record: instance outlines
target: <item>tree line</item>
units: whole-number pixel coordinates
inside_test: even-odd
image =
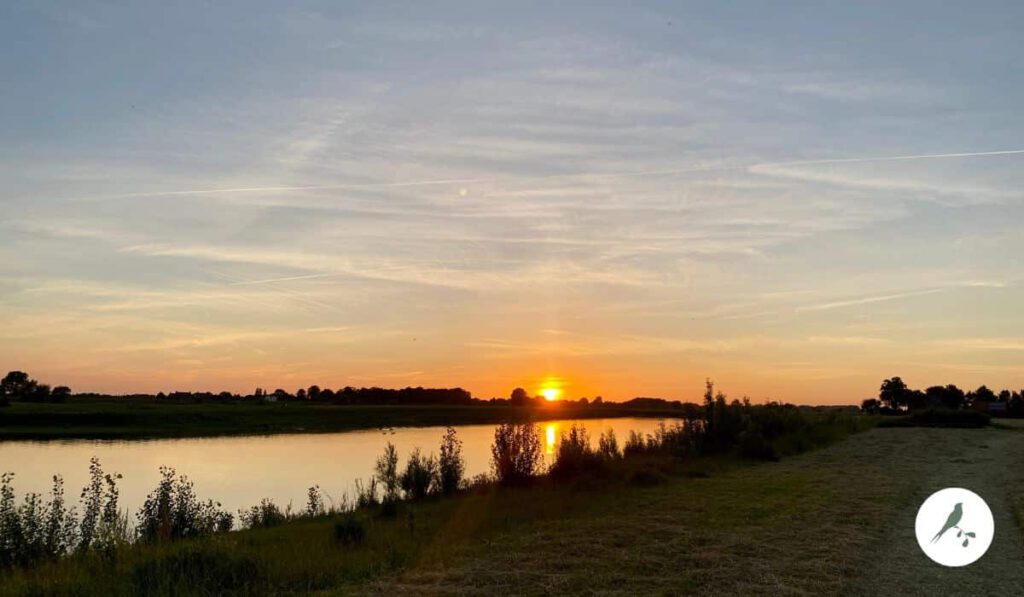
[[[974,390],[965,391],[952,384],[931,386],[923,390],[910,388],[899,376],[883,380],[880,386],[878,397],[863,400],[861,406],[863,411],[874,414],[898,414],[930,407],[940,407],[956,410],[971,408],[987,412],[994,415],[1024,416],[1024,389],[1017,391],[1004,389],[997,393],[983,385]]]
[[[613,405],[618,407],[652,409],[697,409],[699,405],[656,398],[640,397],[619,403],[607,403],[600,395],[594,398],[562,399],[552,403],[541,396],[530,396],[524,388],[516,387],[507,398],[496,397],[488,399],[475,398],[462,387],[444,388],[409,387],[397,389],[375,387],[359,388],[348,386],[335,390],[317,385],[290,391],[279,387],[271,391],[259,386],[250,394],[239,394],[228,391],[214,392],[198,392],[176,391],[153,394],[139,393],[115,396],[97,393],[73,393],[69,387],[63,385],[52,388],[33,379],[24,371],[10,371],[0,383],[0,406],[8,405],[12,401],[62,403],[72,396],[86,400],[120,399],[135,400],[151,400],[173,403],[246,403],[281,402],[334,404],[339,405],[501,405],[527,407],[553,406],[598,407]]]

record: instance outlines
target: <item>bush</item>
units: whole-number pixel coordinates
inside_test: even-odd
[[[456,492],[461,484],[465,469],[465,464],[462,454],[462,442],[456,436],[455,428],[448,427],[442,440],[440,451],[440,457],[438,462],[440,491],[447,496]]]
[[[627,457],[641,454],[646,452],[646,444],[643,436],[638,432],[631,430],[628,437],[625,445],[623,449],[623,455]]]
[[[613,429],[608,429],[607,432],[602,433],[599,438],[598,451],[599,454],[606,459],[613,459],[620,456],[617,439]]]
[[[492,469],[498,482],[505,485],[525,484],[540,472],[542,460],[542,444],[537,429],[532,423],[523,424],[503,424],[496,427],[492,449]]]
[[[359,546],[365,541],[365,530],[359,519],[354,516],[349,515],[334,525],[334,538],[336,542],[351,547]]]
[[[14,500],[13,473],[4,473],[0,478],[0,564],[7,566],[15,565],[29,566],[44,560],[55,559],[69,553],[77,544],[77,521],[74,511],[65,507],[63,481],[59,475],[53,477],[53,488],[48,502],[35,492],[26,495],[22,504],[16,507]]]
[[[272,500],[265,498],[256,505],[247,510],[239,510],[239,517],[245,527],[252,528],[268,528],[285,523],[289,519],[289,515],[281,510]]]
[[[398,465],[398,455],[395,447],[390,441],[386,445],[384,454],[378,457],[375,467],[375,477],[383,487],[384,491],[383,502],[385,503],[397,501],[399,497],[399,493],[400,481],[397,469]]]
[[[438,478],[438,467],[436,459],[432,455],[428,457],[422,455],[417,447],[410,456],[405,469],[400,478],[400,485],[405,494],[406,498],[415,500],[422,499],[429,495],[439,483]]]
[[[206,536],[218,532],[228,532],[234,524],[232,515],[220,509],[220,504],[212,501],[200,502],[195,496],[192,483],[184,476],[177,479],[175,469],[161,466],[160,470],[162,478],[156,489],[148,495],[137,515],[138,521],[137,533],[140,540],[151,543]]]
[[[552,478],[561,480],[573,478],[585,474],[603,474],[606,469],[604,459],[592,450],[589,443],[589,435],[584,426],[574,424],[567,433],[562,433],[558,446],[555,459],[549,473]]]
[[[68,508],[65,504],[63,482],[61,476],[54,476],[50,500],[45,502],[39,494],[28,494],[20,506],[14,503],[13,474],[7,473],[0,476],[0,566],[22,565],[26,566],[67,555],[73,551],[83,552],[93,549],[109,550],[128,541],[128,521],[118,510],[118,493],[116,481],[121,475],[104,475],[98,459],[92,458],[90,465],[91,482],[81,492],[83,516],[79,519],[74,508]]]

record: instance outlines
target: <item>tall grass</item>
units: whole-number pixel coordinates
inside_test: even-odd
[[[129,541],[127,520],[118,512],[116,480],[121,476],[104,474],[98,460],[94,457],[90,463],[90,482],[79,494],[84,513],[79,517],[75,508],[66,504],[63,480],[59,475],[54,476],[49,500],[36,493],[27,494],[20,505],[15,502],[13,482],[14,475],[9,473],[0,474],[0,566],[29,566],[76,552],[86,552],[92,550],[109,550]]]

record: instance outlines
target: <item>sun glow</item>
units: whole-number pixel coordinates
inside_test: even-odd
[[[557,400],[562,391],[556,388],[548,387],[541,390],[541,395],[548,401],[553,401]]]

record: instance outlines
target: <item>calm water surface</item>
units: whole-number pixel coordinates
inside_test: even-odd
[[[410,451],[419,446],[425,453],[437,452],[445,427],[425,427],[318,434],[118,441],[81,440],[0,442],[0,472],[15,472],[14,487],[19,496],[29,492],[48,494],[54,473],[64,477],[66,495],[73,504],[88,479],[89,458],[98,456],[105,471],[121,473],[121,507],[133,515],[159,480],[159,466],[169,466],[193,480],[198,498],[218,501],[230,512],[256,504],[263,498],[271,498],[279,505],[303,509],[308,487],[318,484],[327,502],[339,503],[346,497],[353,498],[355,479],[369,479],[375,460],[389,440],[398,447],[402,467]],[[617,418],[576,421],[564,420],[538,423],[549,463],[562,431],[577,422],[587,427],[595,447],[600,433],[613,428],[622,447],[630,430],[653,434],[661,420],[645,418]],[[495,425],[455,426],[463,446],[468,478],[489,471],[490,448]]]

